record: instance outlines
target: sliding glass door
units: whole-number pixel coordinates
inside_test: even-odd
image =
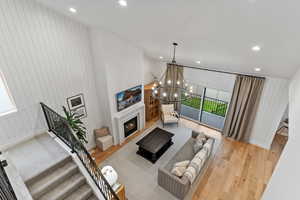
[[[197,121],[210,127],[218,129],[223,130],[226,115],[229,104],[231,97],[230,93],[214,89],[209,88],[202,86],[190,83],[190,84],[193,89],[194,93],[191,99],[181,101],[181,115],[187,118]]]

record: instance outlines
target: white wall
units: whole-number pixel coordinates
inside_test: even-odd
[[[164,62],[159,61],[147,56],[148,55],[144,55],[144,84],[147,84],[153,82],[154,78],[155,77],[159,79],[160,79],[163,73],[165,72],[166,68],[166,63]]]
[[[121,91],[131,88],[138,85],[143,85],[145,82],[144,78],[145,76],[145,70],[144,66],[146,61],[143,51],[129,42],[120,38],[114,34],[110,33],[100,30],[93,29],[91,32],[91,40],[93,48],[93,52],[95,65],[96,77],[97,81],[102,83],[105,87],[105,94],[100,90],[98,88],[98,96],[104,95],[107,99],[103,102],[105,102],[105,113],[110,113],[110,120],[108,117],[105,121],[109,123],[108,125],[114,133],[117,130],[115,125],[114,116],[117,112],[116,99],[116,94]],[[101,85],[97,84],[97,88]],[[125,112],[125,110],[120,112]]]
[[[215,89],[231,93],[233,90],[236,76],[231,74],[220,73],[202,70],[189,68],[184,68],[184,75],[186,80],[192,83],[195,83],[208,88]]]
[[[300,137],[299,133],[300,127],[300,79],[300,69],[291,82],[289,90],[289,140],[282,154],[270,181],[263,196],[262,200],[284,200],[282,199],[290,200],[299,199],[299,189],[300,171],[299,173],[300,166],[300,162],[298,158],[300,150]]]
[[[66,105],[66,98],[79,93],[84,93],[87,106],[88,118],[84,120],[88,128],[89,133],[96,127],[101,126],[102,122],[100,108],[101,104],[95,94],[95,86],[93,68],[88,30],[86,27],[48,9],[43,7],[31,0],[0,0],[0,66],[1,70],[4,74],[17,106],[18,112],[0,118],[0,146],[11,144],[33,137],[36,134],[47,130],[43,115],[40,107],[39,102],[44,102],[58,111],[60,111],[62,105]],[[88,134],[88,138],[90,142],[89,147],[94,146],[92,134]]]
[[[264,148],[269,149],[272,143],[275,134],[279,124],[285,111],[288,104],[288,92],[289,82],[288,80],[268,77],[267,76],[266,80],[261,99],[256,117],[253,128],[251,137],[250,138],[250,143],[257,145]]]

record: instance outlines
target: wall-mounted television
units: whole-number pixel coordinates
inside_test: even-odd
[[[118,93],[116,94],[117,106],[117,110],[118,112],[123,110],[141,101],[142,99],[142,85],[140,85],[135,87],[134,87]]]

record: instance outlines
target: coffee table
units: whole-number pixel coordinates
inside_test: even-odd
[[[137,144],[139,148],[137,152],[140,155],[153,163],[155,163],[167,150],[173,143],[172,140],[172,136],[173,138],[174,134],[164,130],[157,127],[152,131],[136,143]]]

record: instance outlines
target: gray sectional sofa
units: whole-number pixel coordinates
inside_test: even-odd
[[[172,194],[179,199],[184,199],[187,193],[188,193],[192,186],[190,182],[187,177],[183,176],[184,177],[180,178],[172,174],[171,171],[175,163],[187,160],[191,160],[193,159],[195,155],[193,147],[194,143],[194,139],[190,138],[184,145],[175,155],[165,166],[159,168],[158,171],[158,184],[163,188],[168,191]],[[214,147],[215,139],[210,137],[213,141],[212,147],[209,153],[209,155],[206,159],[205,163],[202,167],[197,175],[196,180],[199,179],[201,174],[205,171],[207,165],[207,161],[211,157],[211,153]],[[194,181],[193,184],[196,184],[194,183],[198,181]]]

